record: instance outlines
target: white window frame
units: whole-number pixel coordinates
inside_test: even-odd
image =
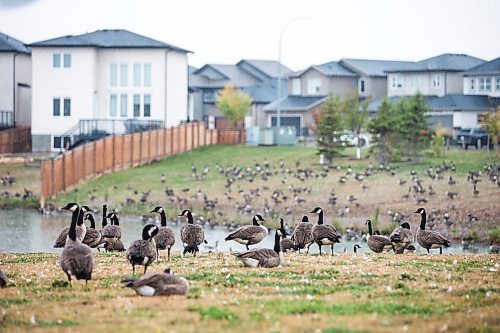
[[[402,89],[403,87],[403,78],[401,74],[393,74],[391,77],[391,88],[394,89]]]
[[[366,94],[367,80],[364,78],[360,78],[358,81],[358,91],[359,95],[364,95]]]
[[[133,103],[132,112],[133,112],[132,116],[135,118],[141,117],[142,111],[141,103],[143,99],[141,96],[141,94],[133,94]],[[137,104],[139,106],[138,115],[136,115],[136,110],[135,108]],[[137,99],[138,97],[138,101]]]
[[[469,80],[469,91],[471,92],[475,92],[476,90],[476,78],[474,77],[470,77]]]
[[[141,85],[141,69],[142,65],[139,63],[134,63],[133,66],[133,86],[136,87],[140,87]]]
[[[142,97],[142,102],[143,116],[146,118],[151,118],[152,110],[151,104],[152,106],[152,101],[151,94],[144,94]],[[146,100],[150,101],[149,102],[149,115],[146,116]]]
[[[301,79],[299,78],[293,78],[292,83],[292,94],[295,95],[300,95],[301,93]]]
[[[121,63],[120,65],[119,74],[120,80],[119,78],[120,87],[128,87],[128,64],[124,63]]]
[[[118,87],[119,77],[118,68],[118,64],[114,63],[110,63],[109,68],[109,87],[114,87],[112,88]]]
[[[147,63],[143,64],[143,86],[146,87],[151,87],[152,81],[152,66],[150,63]]]
[[[124,118],[128,117],[128,94],[120,94],[119,97],[120,95],[119,112],[119,116],[120,118]]]
[[[55,68],[60,68],[62,67],[61,54],[59,53],[53,53],[52,58],[52,67]],[[56,62],[56,58],[57,60],[57,65]]]
[[[63,63],[63,68],[71,68],[72,66],[72,57],[71,53],[65,53],[62,55]]]
[[[440,89],[441,87],[442,79],[441,74],[433,74],[432,79],[432,88],[435,89]]]
[[[52,114],[51,112],[52,117],[71,117],[72,105],[71,99],[70,97],[66,97],[54,96],[56,97],[52,97]],[[54,101],[58,99],[59,111],[59,115],[54,115]],[[65,105],[65,101],[69,101],[69,115],[65,115],[65,108],[64,110]]]
[[[495,89],[496,91],[500,91],[500,76],[496,76],[494,81],[495,83]]]
[[[321,78],[309,78],[307,81],[307,91],[309,95],[317,95],[321,93]]]
[[[109,116],[110,118],[114,118],[118,117],[118,102],[119,104],[118,98],[118,94],[110,94],[109,97]],[[114,109],[112,106],[112,102],[113,98],[115,102],[114,105]],[[113,114],[114,112],[114,116]]]
[[[491,84],[491,77],[487,77],[479,77],[479,91],[482,92],[490,92],[491,90],[492,85]]]

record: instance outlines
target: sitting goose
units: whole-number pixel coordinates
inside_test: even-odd
[[[125,283],[124,287],[133,288],[137,295],[146,296],[158,296],[162,295],[166,296],[177,295],[186,295],[189,289],[189,283],[185,278],[176,276],[171,272],[170,268],[166,268],[163,273],[148,274],[136,279],[123,279],[121,283]]]
[[[204,242],[207,244],[207,242],[204,237],[204,231],[202,227],[194,224],[193,216],[190,210],[183,210],[179,217],[183,216],[188,219],[188,223],[184,225],[181,229],[180,233],[184,248],[183,255],[187,253],[193,253],[195,257],[199,250],[198,246]]]
[[[115,212],[111,212],[106,217],[110,219],[111,223],[109,226],[104,218],[104,221],[103,219],[102,237],[107,243],[106,245],[106,249],[114,247],[112,246],[120,240],[122,236],[121,229],[119,225],[119,220]]]
[[[295,228],[291,238],[295,247],[299,250],[299,254],[301,249],[303,249],[313,243],[313,237],[312,232],[313,224],[309,222],[308,216],[303,216],[302,221]]]
[[[371,250],[376,253],[380,253],[384,251],[387,251],[394,250],[394,246],[389,238],[385,236],[383,236],[379,234],[374,234],[372,230],[372,223],[370,219],[365,222],[368,226],[367,244],[370,249]]]
[[[86,228],[86,233],[84,238],[82,241],[82,243],[87,245],[92,248],[97,248],[99,252],[99,250],[98,245],[103,244],[102,239],[102,237],[100,231],[96,230],[95,227],[95,221],[93,216],[90,212],[85,216],[84,220],[86,220],[90,221],[90,228]]]
[[[319,206],[309,213],[313,213],[318,214],[318,222],[313,226],[312,230],[313,242],[317,243],[319,247],[320,256],[322,253],[321,249],[322,245],[331,245],[331,251],[333,256],[333,245],[336,243],[340,243],[341,235],[337,232],[336,228],[331,225],[327,225],[323,224],[323,211]],[[308,246],[308,250],[311,245],[312,243]]]
[[[170,262],[170,252],[175,243],[175,235],[173,229],[167,227],[166,215],[164,210],[162,206],[158,206],[150,213],[156,213],[160,214],[161,222],[161,226],[158,233],[155,237],[156,246],[157,250],[157,260],[159,260],[159,250],[167,250],[168,260]]]
[[[71,275],[75,276],[77,280],[85,279],[86,283],[90,280],[94,265],[94,258],[92,250],[88,245],[82,244],[81,240],[77,238],[76,226],[80,210],[78,204],[74,203],[68,203],[63,209],[68,210],[72,212],[72,219],[65,246],[62,252],[60,263],[62,269],[66,274],[71,285]]]
[[[83,222],[83,215],[87,212],[91,211],[89,207],[85,205],[83,205],[80,209],[77,221],[77,225],[76,229],[77,237],[80,241],[83,241],[86,231],[86,227]],[[61,230],[55,242],[54,247],[55,248],[63,248],[65,245],[66,240],[69,232],[70,226],[67,226],[62,229]],[[60,208],[63,209],[65,208]]]
[[[449,247],[452,245],[450,241],[445,238],[439,233],[435,231],[425,230],[427,219],[426,212],[424,208],[420,208],[414,213],[419,213],[421,216],[421,220],[420,227],[416,235],[417,241],[419,245],[426,249],[429,254],[429,250],[431,249],[440,248],[440,254],[442,254],[442,247]]]
[[[287,236],[285,235],[284,234],[280,242],[281,248],[283,252],[293,251],[297,250],[292,240],[285,237]],[[282,217],[280,220],[280,227],[281,229],[285,229],[284,225],[284,221]]]
[[[156,258],[156,252],[157,254],[156,246],[154,238],[157,234],[159,229],[156,225],[148,224],[143,229],[142,236],[142,240],[137,240],[131,243],[126,253],[127,260],[132,264],[133,270],[133,274],[135,274],[135,265],[144,265],[144,274],[146,273],[148,265],[153,262]]]
[[[286,236],[286,230],[283,228],[277,228],[275,235],[274,249],[252,249],[244,252],[238,253],[233,253],[236,257],[242,261],[245,266],[252,267],[260,267],[271,268],[279,266],[283,263],[283,255],[281,247],[281,241],[282,237]]]
[[[395,248],[395,253],[399,254],[403,253],[406,248],[413,243],[414,237],[408,222],[404,222],[404,223],[394,230],[389,237],[391,241]]]
[[[253,225],[246,225],[239,228],[225,238],[225,241],[232,240],[242,244],[246,245],[246,249],[249,250],[249,245],[254,245],[259,243],[268,236],[268,229],[264,226],[258,223],[261,222],[266,222],[260,214],[256,214],[253,218]]]
[[[0,288],[2,288],[6,287],[7,283],[8,283],[8,279],[5,274],[1,269],[0,272]]]

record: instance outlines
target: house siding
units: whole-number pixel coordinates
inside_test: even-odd
[[[13,90],[16,86],[15,109],[15,117],[16,125],[31,126],[31,88],[19,86],[20,83],[31,86],[31,55],[27,54],[17,54],[15,58],[15,85],[13,82],[14,78],[13,74],[14,58],[14,53],[8,52],[0,52],[0,111],[14,111],[14,94]]]

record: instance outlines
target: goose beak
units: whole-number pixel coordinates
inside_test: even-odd
[[[413,212],[416,213],[420,213],[417,211]]]
[[[157,211],[153,210],[151,211],[149,212],[152,213],[156,212]]]

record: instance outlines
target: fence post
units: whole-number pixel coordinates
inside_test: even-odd
[[[96,141],[94,141],[92,142],[93,146],[93,162],[92,175],[93,177],[96,173],[96,166],[97,162],[96,161],[97,157],[96,148]]]
[[[56,195],[55,194],[55,173],[54,158],[51,158],[51,191],[50,196]]]
[[[63,187],[62,185],[63,191],[66,191],[66,156],[67,155],[63,154],[62,159],[62,172],[63,176],[62,179]]]

